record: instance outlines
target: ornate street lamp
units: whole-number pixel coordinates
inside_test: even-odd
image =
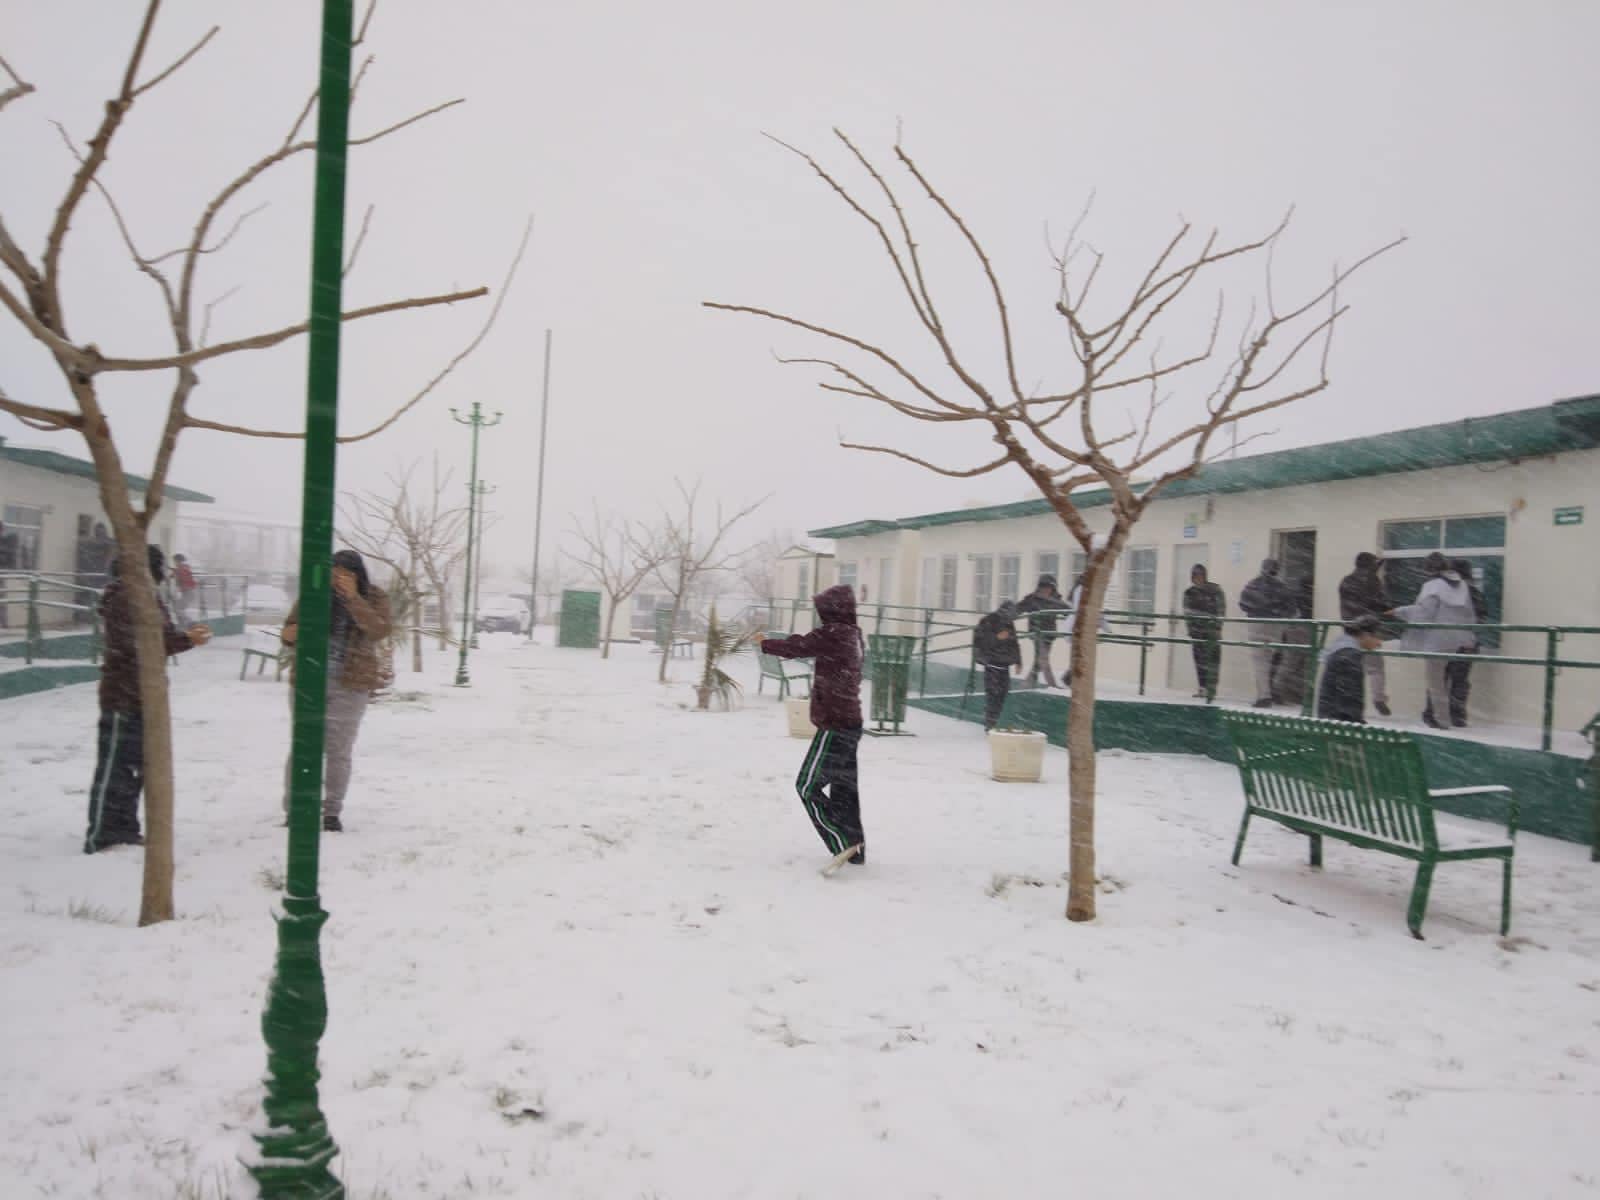
[[[455,685],[462,687],[470,686],[468,655],[472,639],[473,609],[474,543],[478,493],[477,466],[480,429],[496,426],[504,415],[497,410],[491,419],[483,414],[479,402],[474,401],[470,413],[464,418],[453,407],[450,411],[454,421],[471,427],[471,448],[467,529],[468,539],[466,556],[460,653]]]

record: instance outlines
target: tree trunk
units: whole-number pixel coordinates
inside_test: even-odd
[[[1078,609],[1074,614],[1070,669],[1071,685],[1067,731],[1069,759],[1069,866],[1066,916],[1069,921],[1090,921],[1096,917],[1095,812],[1097,777],[1094,731],[1099,622],[1114,567],[1126,537],[1126,530],[1115,528],[1105,550],[1089,556]]]
[[[133,619],[143,726],[144,859],[139,925],[146,926],[174,918],[174,806],[175,786],[163,616],[154,581],[148,571],[146,533],[133,507],[121,460],[105,426],[90,424],[83,433],[96,468],[102,506],[111,525],[119,559],[118,575],[126,589]]]
[[[661,659],[658,675],[658,682],[667,683],[667,673],[677,618],[681,610],[683,592],[680,591],[674,598],[673,605],[667,631],[666,643],[661,648]]]
[[[414,673],[419,673],[423,671],[422,635],[420,623],[420,606],[417,612],[417,621],[413,623],[412,632],[412,668]]]
[[[606,623],[601,633],[601,639],[602,659],[608,659],[611,645],[615,614],[620,602],[614,594],[609,599]]]

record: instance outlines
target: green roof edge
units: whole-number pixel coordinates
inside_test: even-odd
[[[1208,464],[1193,478],[1173,482],[1162,491],[1162,499],[1256,491],[1495,461],[1516,460],[1600,447],[1600,393],[1561,400],[1545,406],[1271,452]],[[872,519],[807,531],[810,537],[839,539],[892,531],[1021,518],[1051,512],[1048,502],[1039,498],[1003,504],[923,514],[896,520]],[[1073,496],[1080,509],[1108,504],[1109,492],[1102,489]]]
[[[73,458],[55,451],[0,445],[0,459],[8,460],[40,470],[89,479],[97,479],[92,462]],[[168,484],[165,489],[166,497],[177,502],[196,503],[215,503],[214,497]],[[148,490],[149,481],[142,477],[129,474],[126,478],[131,492],[142,493]]]

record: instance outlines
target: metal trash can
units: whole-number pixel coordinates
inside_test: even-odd
[[[879,735],[901,735],[906,713],[910,668],[918,640],[914,635],[870,634],[868,638],[868,670],[871,683],[870,716],[873,726],[868,732]]]

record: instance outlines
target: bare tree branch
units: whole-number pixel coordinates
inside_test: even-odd
[[[154,88],[171,76],[202,51],[205,47],[220,30],[220,26],[213,26],[197,43],[171,65],[148,81],[135,88],[130,98],[135,98]]]
[[[156,371],[196,365],[201,362],[237,352],[269,348],[307,332],[309,322],[301,322],[278,330],[179,354],[153,358],[120,358],[103,356],[91,346],[81,353],[89,373]],[[393,301],[345,312],[340,319],[347,322],[398,311],[452,304],[478,298],[488,293],[486,286],[469,290]]]
[[[888,455],[916,464],[941,475],[957,478],[970,478],[989,473],[1013,461],[1012,455],[1008,453],[988,463],[975,468],[965,470],[941,467],[921,458],[893,448],[848,442],[841,440],[839,444],[843,448]]]
[[[78,206],[91,180],[107,157],[112,139],[132,105],[136,93],[134,81],[139,70],[160,5],[160,0],[150,0],[128,61],[119,94],[106,103],[102,122],[88,144],[87,152],[70,182],[65,196],[58,206],[48,233],[42,263],[46,312],[42,315],[54,332],[65,333],[59,294],[59,261],[65,236]]]
[[[364,212],[360,227],[351,249],[346,259],[341,275],[341,279],[347,279],[354,268],[369,232],[372,218],[375,210],[375,205],[369,204]]]
[[[0,92],[0,110],[13,101],[31,93],[37,89],[17,75],[4,58],[0,56],[0,69],[14,81],[12,86]]]
[[[82,427],[83,419],[81,415],[73,412],[34,405],[14,400],[0,389],[0,411],[8,412],[38,429],[53,430]]]

